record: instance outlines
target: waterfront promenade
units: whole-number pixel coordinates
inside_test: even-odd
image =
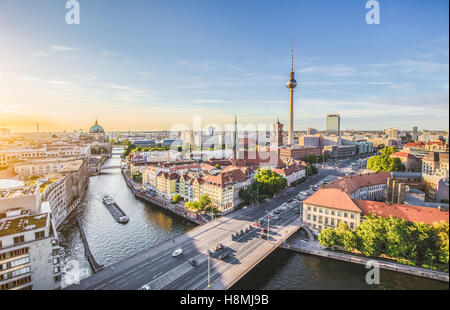
[[[179,203],[175,204],[164,198],[150,195],[140,188],[141,184],[134,182],[130,176],[128,170],[124,167],[121,171],[124,179],[129,188],[131,189],[134,195],[140,198],[153,204],[163,208],[169,211],[193,222],[200,225],[205,223],[208,221],[199,213],[193,212],[185,208],[183,204]]]
[[[340,253],[327,250],[316,241],[307,241],[298,235],[300,234],[295,234],[284,243],[280,245],[280,248],[302,253],[324,257],[357,264],[365,265],[370,261],[376,261],[382,269],[398,272],[445,282],[449,282],[449,274],[444,272],[436,271],[414,266],[409,266],[396,263],[353,255],[344,253]]]

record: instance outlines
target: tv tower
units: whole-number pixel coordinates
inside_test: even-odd
[[[290,78],[286,85],[290,90],[290,109],[289,122],[288,143],[290,145],[292,145],[294,140],[294,115],[293,117],[294,111],[294,89],[297,85],[297,83],[295,79],[294,79],[293,58],[293,37],[291,40],[291,67]]]

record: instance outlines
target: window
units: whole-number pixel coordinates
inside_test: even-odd
[[[323,211],[323,209],[321,208],[319,208],[319,213],[322,213]]]
[[[335,223],[334,219],[331,219],[331,225],[333,225],[334,227]]]
[[[59,258],[55,258],[54,257],[53,262],[54,265],[59,263]]]
[[[341,212],[339,210],[337,213],[338,218],[339,217],[341,217]]]
[[[351,213],[351,219],[354,219],[355,217],[354,213]]]
[[[350,223],[350,228],[353,229],[354,228],[354,224],[352,223]]]
[[[317,219],[315,214],[313,217],[313,221],[316,222],[316,218]]]
[[[332,215],[333,215],[334,217],[335,213],[332,209],[331,214]]]
[[[325,214],[329,214],[329,210],[327,209],[325,209]]]
[[[344,212],[344,217],[347,218],[348,216],[347,212]]]
[[[40,232],[35,232],[35,239],[40,239],[45,237],[45,231],[38,231]]]
[[[24,241],[24,235],[20,235],[22,236],[14,237],[14,242],[15,246],[17,244],[23,243]]]

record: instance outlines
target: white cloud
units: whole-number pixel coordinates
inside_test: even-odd
[[[66,46],[56,45],[50,45],[50,48],[55,51],[70,51],[74,50],[74,48]]]

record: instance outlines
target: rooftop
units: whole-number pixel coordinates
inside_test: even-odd
[[[410,222],[419,222],[424,223],[430,225],[436,222],[443,221],[449,223],[449,215],[448,211],[441,211],[437,208],[433,208],[396,204],[388,205],[382,202],[355,200],[355,202],[362,212],[364,216],[365,215],[373,214],[380,217],[386,217],[393,216],[397,218],[403,219]]]
[[[35,229],[43,228],[47,226],[48,213],[39,214],[31,216],[29,215],[25,216],[21,216],[14,218],[5,218],[0,221],[0,237],[3,236],[15,234]]]
[[[360,188],[376,185],[382,184],[386,184],[387,180],[390,176],[390,172],[381,172],[379,173],[374,173],[364,174],[353,176],[346,176],[332,183],[325,186],[325,188],[329,189],[333,188],[338,189],[343,189],[349,196]]]
[[[361,211],[358,207],[349,196],[343,191],[339,189],[333,188],[325,188],[319,190],[310,197],[302,202],[305,204],[310,204],[316,206],[328,208],[338,209],[340,210],[356,212],[360,213]]]

